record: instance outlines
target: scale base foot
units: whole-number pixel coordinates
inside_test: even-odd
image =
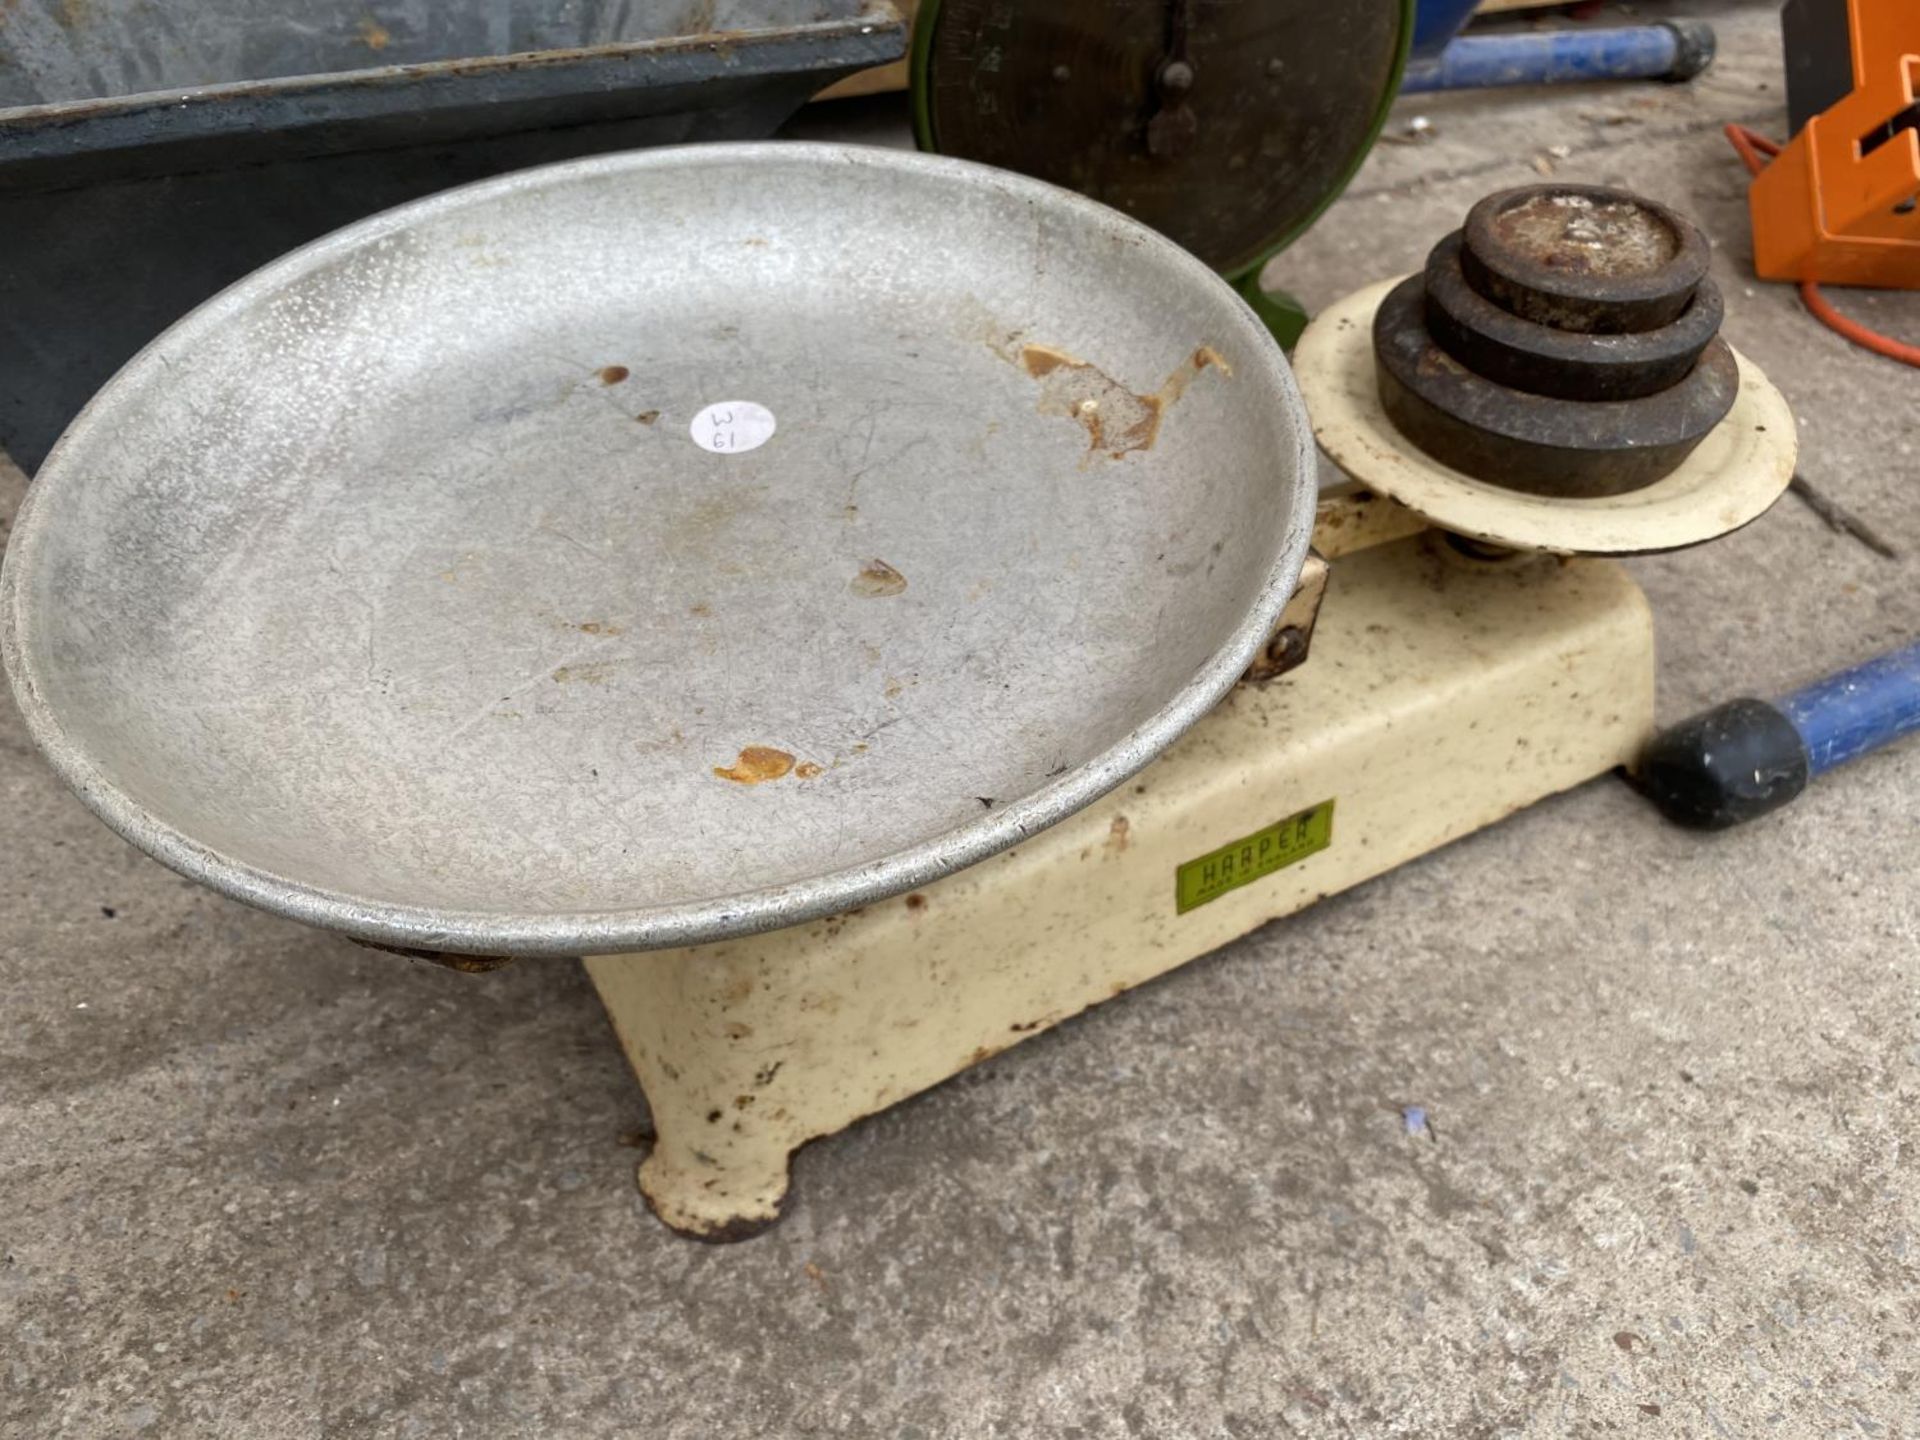
[[[1240,936],[1487,825],[1537,800],[1628,763],[1654,732],[1651,614],[1640,591],[1617,563],[1536,556],[1472,559],[1430,532],[1374,546],[1335,561],[1307,664],[1275,681],[1243,685],[1153,765],[1105,799],[1010,851],[917,892],[811,925],[693,949],[588,958],[587,965],[651,1106],[660,1142],[641,1170],[641,1186],[663,1222],[709,1241],[743,1238],[779,1218],[792,1152]]]
[[[698,1152],[683,1156],[668,1155],[658,1148],[637,1167],[637,1182],[644,1199],[657,1218],[680,1234],[714,1243],[731,1243],[754,1237],[779,1221],[789,1186],[790,1151],[784,1149],[755,1156],[733,1155],[728,1162],[707,1163]]]

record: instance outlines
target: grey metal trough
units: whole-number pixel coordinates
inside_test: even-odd
[[[278,0],[202,0],[171,7],[140,0],[19,0],[0,7],[0,447],[31,472],[85,401],[139,348],[187,310],[278,255],[364,216],[447,187],[543,162],[650,145],[768,137],[806,99],[844,74],[899,57],[907,30],[891,0]]]

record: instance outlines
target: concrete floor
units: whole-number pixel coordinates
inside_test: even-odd
[[[210,896],[117,841],[64,792],[0,708],[0,1435],[442,1436],[1173,1436],[1920,1435],[1920,902],[1920,744],[1869,757],[1769,821],[1714,839],[1670,830],[1617,781],[1594,782],[1103,1007],[802,1155],[788,1219],[750,1244],[714,1249],[673,1238],[647,1215],[631,1182],[643,1106],[578,966],[551,961],[475,978],[364,951]],[[1745,532],[1695,552],[1636,563],[1659,613],[1664,714],[1791,683],[1920,632],[1920,509],[1913,504],[1916,376],[1845,345],[1806,317],[1788,288],[1751,283],[1743,175],[1717,129],[1727,119],[1783,129],[1779,43],[1770,3],[1679,6],[1721,24],[1722,60],[1697,84],[1410,99],[1437,139],[1380,148],[1347,196],[1274,273],[1315,304],[1416,261],[1483,191],[1533,178],[1536,157],[1574,179],[1628,183],[1696,214],[1716,239],[1731,338],[1771,373],[1801,415],[1804,473],[1900,547],[1894,562],[1829,531],[1793,498]],[[1920,296],[1843,298],[1883,328],[1920,335]],[[1424,1105],[1433,1134],[1409,1135],[1399,1107]],[[24,482],[0,480],[0,515],[11,516]]]

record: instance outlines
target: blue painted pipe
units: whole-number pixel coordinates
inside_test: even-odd
[[[1641,786],[1670,819],[1699,828],[1722,829],[1780,808],[1797,796],[1811,779],[1920,728],[1920,641],[1818,681],[1775,702],[1737,699],[1698,715],[1657,737],[1638,766]]]
[[[1434,57],[1409,61],[1400,90],[1403,94],[1455,89],[1636,79],[1686,80],[1706,69],[1714,56],[1715,40],[1711,25],[1696,21],[1677,21],[1636,27],[1465,36],[1453,39]]]

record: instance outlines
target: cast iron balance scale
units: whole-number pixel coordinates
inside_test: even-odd
[[[0,574],[0,650],[33,738],[97,814],[163,862],[234,897],[362,940],[478,971],[519,956],[582,955],[647,1098],[657,1136],[638,1179],[656,1214],[687,1236],[740,1239],[779,1217],[794,1151],[1271,921],[1633,759],[1653,733],[1654,650],[1647,601],[1613,556],[1696,545],[1753,520],[1790,481],[1795,427],[1777,391],[1722,341],[1704,241],[1682,216],[1624,194],[1550,184],[1488,197],[1412,278],[1364,288],[1314,319],[1288,368],[1271,333],[1219,277],[1312,217],[1352,167],[1351,155],[1278,191],[1135,175],[1291,155],[1287,118],[1365,149],[1404,47],[1401,5],[1360,6],[1337,38],[1372,56],[1352,86],[1294,92],[1285,30],[1225,31],[1259,6],[1152,6],[1151,45],[1118,48],[1085,7],[945,1],[919,33],[921,126],[942,149],[965,148],[945,100],[994,94],[987,55],[1047,54],[1046,79],[1087,127],[1054,126],[1056,178],[1120,202],[1153,223],[1192,211],[1232,244],[1198,259],[1117,211],[1002,169],[857,147],[774,144],[643,151],[519,173],[396,209],[276,262],[181,321],[103,389],[36,476]],[[1314,106],[1215,123],[1208,79],[1238,65]],[[1136,108],[1117,125],[1091,98],[1131,75]],[[1314,440],[1348,478],[1319,489]]]

